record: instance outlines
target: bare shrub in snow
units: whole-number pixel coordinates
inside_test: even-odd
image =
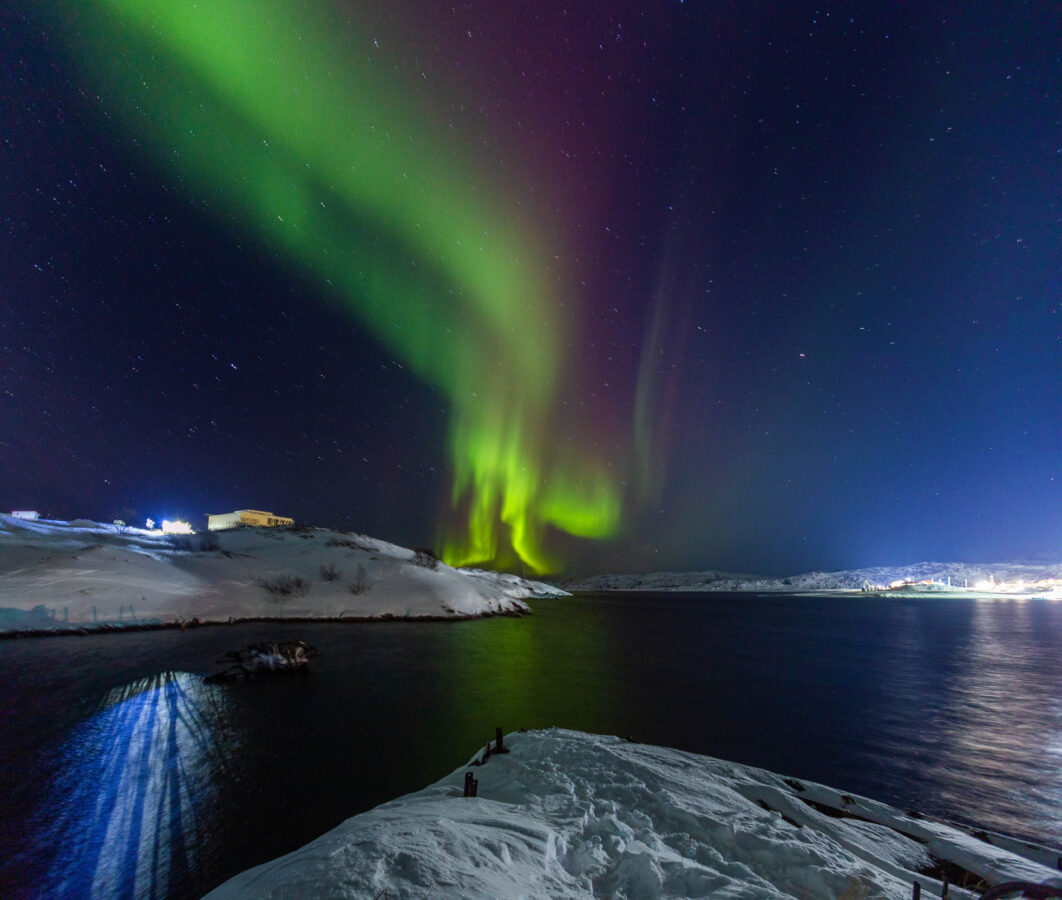
[[[336,538],[331,538],[325,542],[327,547],[344,547],[368,552],[374,550],[374,547],[362,541],[355,539],[351,540]]]
[[[197,534],[172,534],[168,536],[168,543],[173,549],[184,552],[196,552],[198,548],[198,544],[195,540]]]
[[[208,531],[199,533],[185,534],[170,534],[169,543],[174,549],[185,552],[212,552],[219,549],[220,543],[216,532]]]
[[[370,587],[366,571],[364,565],[359,564],[357,568],[355,577],[349,588],[351,594],[355,595],[359,595],[367,591]]]
[[[127,534],[136,522],[143,523],[144,519],[136,509],[129,507],[123,507],[114,511],[111,516],[116,534]]]
[[[301,577],[284,573],[271,579],[257,578],[256,584],[266,590],[273,602],[279,603],[288,601],[297,596],[303,596],[309,591],[310,583]]]
[[[334,561],[331,561],[327,567],[323,564],[320,565],[320,574],[322,581],[329,582],[333,582],[340,578],[341,572],[338,570]]]
[[[416,548],[414,551],[413,564],[432,570],[437,568],[439,560],[430,549],[422,548]]]
[[[839,896],[838,900],[864,900],[868,895],[869,887],[856,878],[852,878],[845,887],[843,891]]]

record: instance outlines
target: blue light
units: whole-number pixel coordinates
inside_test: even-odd
[[[226,693],[189,673],[166,672],[111,691],[99,712],[77,727],[67,740],[64,754],[65,770],[52,792],[55,802],[46,814],[53,824],[39,837],[40,849],[52,857],[39,894],[52,898],[108,897],[132,900],[167,896],[173,888],[193,876],[204,848],[200,845],[198,823],[201,811],[216,795],[216,773],[222,759],[216,741]]]

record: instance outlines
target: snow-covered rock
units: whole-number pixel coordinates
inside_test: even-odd
[[[944,862],[951,863],[952,900],[977,897],[976,893],[953,886],[960,869],[969,885],[983,887],[1014,880],[1062,885],[1062,875],[1048,867],[1058,851],[969,832],[826,787],[695,754],[565,730],[551,729],[506,736],[507,755],[493,755],[481,766],[464,766],[431,786],[354,817],[299,850],[238,875],[209,894],[208,899],[267,898],[444,897],[480,898],[699,897],[758,900],[774,898],[886,898],[909,900],[914,882],[921,882],[924,896],[940,896]],[[478,781],[477,797],[463,797],[464,777],[470,767]]]
[[[563,593],[556,588],[510,575],[452,568],[421,553],[361,535],[316,528],[247,528],[196,535],[171,535],[91,522],[28,521],[0,515],[0,631],[40,630],[271,617],[337,618],[456,618],[529,612],[523,598]]]
[[[303,641],[297,640],[259,642],[234,651],[228,651],[219,662],[225,668],[204,678],[205,682],[239,681],[260,675],[290,673],[306,670],[310,659],[321,654],[317,650]]]

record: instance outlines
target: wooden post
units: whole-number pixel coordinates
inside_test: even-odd
[[[496,728],[496,742],[495,753],[501,753],[506,752],[503,743],[503,738],[502,729],[500,726]]]
[[[486,742],[483,756],[481,760],[481,764],[487,761],[491,754],[491,747],[489,739]]]
[[[465,773],[464,788],[463,797],[473,797],[477,796],[478,781],[474,778],[472,770]]]
[[[919,882],[915,882],[913,886],[912,900],[920,900],[921,894],[921,886]]]
[[[941,898],[948,898],[949,894],[949,883],[947,874],[945,872],[942,879],[942,887]]]

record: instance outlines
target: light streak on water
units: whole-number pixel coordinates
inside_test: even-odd
[[[956,675],[949,687],[951,699],[937,723],[941,742],[941,756],[932,774],[939,784],[943,804],[957,805],[964,795],[979,795],[985,805],[978,820],[983,825],[1005,831],[1014,822],[1030,817],[1032,810],[1057,808],[1062,794],[1062,770],[1053,764],[1058,758],[1055,748],[1062,733],[1062,709],[1054,680],[1043,676],[1044,660],[1058,651],[1047,638],[1045,605],[1020,598],[976,602],[971,620],[973,628],[956,655]],[[1020,697],[1023,715],[1014,715],[1015,699]],[[1005,783],[997,776],[1001,770],[1008,774]],[[1054,728],[1044,729],[1044,722],[1053,723]]]
[[[199,824],[200,812],[215,798],[223,761],[218,741],[226,698],[223,690],[203,683],[197,675],[167,671],[111,691],[96,714],[73,731],[63,747],[64,772],[51,795],[56,799],[46,816],[55,823],[38,838],[51,858],[39,896],[54,898],[165,898],[175,885],[193,878],[203,849]]]

